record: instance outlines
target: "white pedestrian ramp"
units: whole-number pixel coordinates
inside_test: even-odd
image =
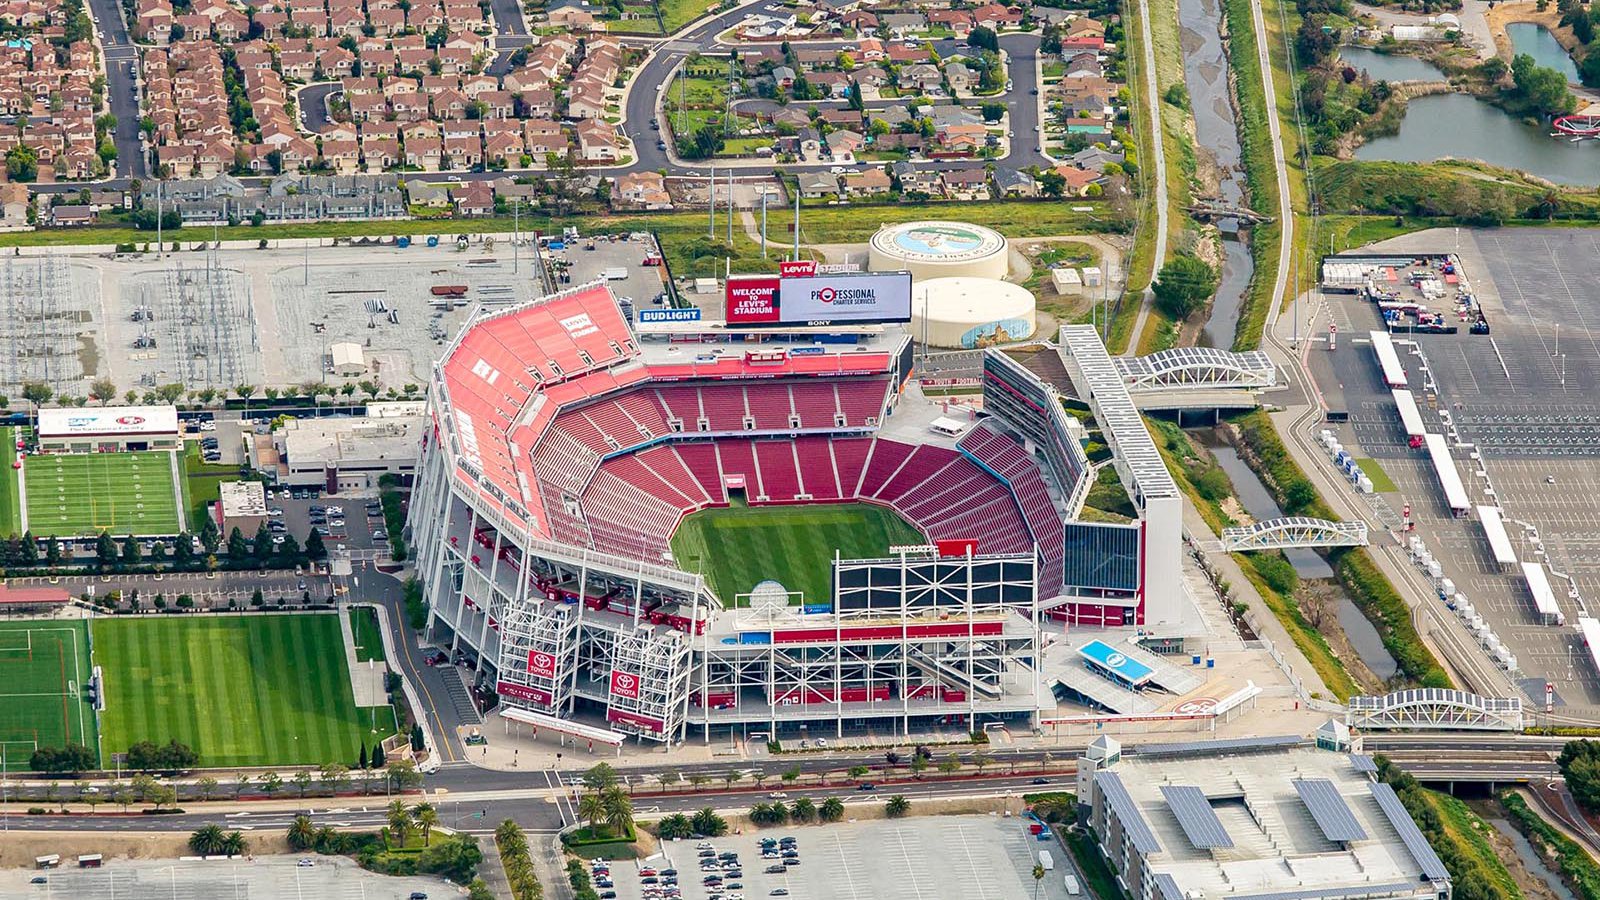
[[[1118,647],[1129,658],[1146,666],[1151,672],[1149,681],[1163,690],[1177,696],[1183,696],[1201,688],[1207,680],[1193,668],[1180,666],[1171,662],[1168,658],[1145,649],[1130,637]]]
[[[1070,656],[1046,661],[1046,674],[1052,687],[1059,697],[1095,705],[1119,714],[1141,714],[1154,712],[1157,705],[1140,694],[1115,683],[1085,667],[1075,651]]]

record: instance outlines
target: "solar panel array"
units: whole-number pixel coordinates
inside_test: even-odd
[[[1372,774],[1377,772],[1377,765],[1373,757],[1365,754],[1350,754],[1349,759],[1354,771],[1365,774]]]
[[[1255,752],[1282,749],[1306,743],[1300,736],[1285,735],[1199,741],[1155,743],[1129,748],[1127,755],[1137,755],[1143,757],[1164,756],[1210,755],[1234,752]]]
[[[1230,900],[1349,900],[1360,897],[1386,897],[1404,895],[1409,896],[1417,885],[1405,882],[1395,882],[1380,884],[1363,884],[1356,890],[1347,885],[1272,891],[1242,895],[1232,895]]]
[[[1151,439],[1142,417],[1129,395],[1123,375],[1113,363],[1094,325],[1064,325],[1060,334],[1062,343],[1073,358],[1087,383],[1100,424],[1123,461],[1132,473],[1141,493],[1150,498],[1178,497],[1177,487]]]
[[[1366,839],[1368,835],[1357,820],[1335,784],[1330,779],[1298,779],[1293,782],[1297,792],[1323,834],[1330,842],[1342,843]]]
[[[1203,790],[1196,786],[1184,785],[1163,785],[1160,791],[1191,844],[1197,849],[1233,848],[1234,843],[1212,808]]]
[[[1424,837],[1390,785],[1378,781],[1368,785],[1372,795],[1412,856],[1419,863],[1422,877],[1439,882],[1448,881],[1450,877],[1442,862]]]
[[[1161,852],[1162,847],[1118,775],[1107,770],[1096,774],[1095,780],[1122,826],[1125,833],[1132,842],[1137,852],[1145,855]]]

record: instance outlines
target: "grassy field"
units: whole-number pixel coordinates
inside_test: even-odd
[[[85,535],[108,531],[114,534],[174,534],[180,530],[177,496],[172,475],[171,455],[165,451],[143,451],[126,453],[56,454],[30,457],[23,468],[29,528],[37,535]]]
[[[789,590],[802,592],[807,602],[820,603],[831,598],[831,562],[837,547],[845,559],[881,557],[892,544],[921,544],[925,540],[915,529],[890,510],[866,504],[831,504],[806,506],[735,507],[703,510],[686,518],[672,538],[672,549],[678,564],[688,571],[704,571],[712,589],[726,606],[735,604],[735,595],[749,592],[757,583],[771,578]]]
[[[349,611],[356,658],[360,662],[385,661],[385,654],[378,622],[376,611],[368,607],[357,607]]]
[[[19,472],[11,467],[16,457],[16,442],[19,429],[12,427],[0,428],[0,535],[18,534],[23,530],[21,524],[21,497]]]
[[[180,461],[183,475],[182,490],[183,501],[190,523],[202,522],[208,503],[220,501],[220,483],[239,479],[239,468],[233,465],[207,463],[203,461],[199,444],[195,442],[189,442]]]
[[[389,708],[356,708],[344,655],[340,626],[333,613],[226,617],[163,617],[99,620],[94,624],[95,658],[104,671],[107,708],[102,718],[107,752],[119,752],[140,739],[163,743],[173,738],[196,749],[203,767],[343,763],[353,759],[357,749],[393,732],[393,714]]]
[[[1378,460],[1367,458],[1356,459],[1357,466],[1372,480],[1374,491],[1378,493],[1396,492],[1398,488],[1382,467]]]
[[[0,622],[0,676],[5,684],[0,690],[0,749],[11,772],[24,767],[28,758],[37,747],[61,747],[69,742],[97,749],[92,705],[83,699],[83,686],[91,674],[87,627],[83,621],[12,620]]]

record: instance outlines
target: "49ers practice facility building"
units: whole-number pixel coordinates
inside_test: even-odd
[[[505,707],[544,727],[577,717],[579,733],[675,742],[749,725],[780,733],[831,734],[859,721],[894,729],[1004,721],[1026,724],[1057,705],[1045,668],[1041,622],[1157,626],[1180,618],[1180,498],[1093,328],[1067,329],[1056,354],[1099,421],[1140,517],[1123,524],[1078,521],[1094,475],[1057,392],[1018,362],[993,349],[984,356],[984,414],[951,413],[923,396],[913,377],[909,290],[895,313],[878,319],[856,312],[848,323],[785,322],[783,309],[765,309],[748,324],[645,315],[632,326],[605,284],[590,284],[511,308],[478,313],[437,363],[429,387],[429,417],[409,520],[432,636],[468,658]],[[703,575],[706,559],[674,559],[671,540],[686,515],[708,508],[771,507],[860,502],[892,510],[923,537],[872,559],[833,558],[826,596],[809,596],[771,584],[734,596],[718,596]],[[807,285],[766,286],[763,302],[780,305]]]
[[[39,410],[37,434],[40,449],[45,452],[68,452],[75,453],[182,449],[176,407],[168,406],[132,406],[89,408],[46,408]]]

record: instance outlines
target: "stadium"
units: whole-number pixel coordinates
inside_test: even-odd
[[[632,325],[604,283],[473,316],[436,365],[429,384],[430,432],[425,439],[409,519],[433,639],[466,656],[521,721],[604,740],[632,736],[668,743],[740,729],[822,735],[868,723],[895,730],[1002,722],[1029,726],[1057,704],[1063,625],[1156,626],[1182,617],[1180,497],[1100,340],[1091,327],[1068,326],[1050,351],[1101,428],[1139,517],[1122,524],[1079,520],[1094,474],[1058,391],[999,350],[984,351],[983,414],[955,413],[923,395],[914,377],[908,278],[891,311],[855,311],[848,322],[817,323],[814,305],[788,318],[791,295],[817,297],[820,277],[728,287],[748,312],[752,290],[773,306],[751,326],[645,314]]]

